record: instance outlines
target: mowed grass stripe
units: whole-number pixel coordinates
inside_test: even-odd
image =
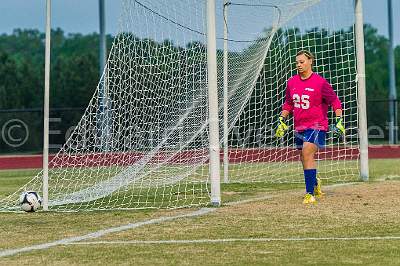
[[[111,245],[118,244],[133,244],[137,245],[146,244],[183,244],[206,243],[213,243],[246,242],[261,242],[284,241],[289,241],[287,242],[296,241],[364,241],[362,240],[371,241],[396,240],[400,240],[400,236],[377,236],[375,237],[321,237],[299,238],[242,238],[220,239],[204,239],[182,240],[163,240],[141,241],[136,240],[126,241],[96,241],[82,242],[70,243],[67,245],[100,245],[107,244]]]
[[[131,224],[128,224],[120,226],[97,231],[95,232],[80,236],[66,238],[51,242],[47,243],[29,246],[21,248],[4,250],[0,252],[0,257],[12,256],[19,253],[28,252],[35,250],[41,250],[46,249],[60,245],[64,245],[88,239],[97,238],[108,234],[115,233],[127,230],[136,228],[141,226],[160,223],[176,219],[193,217],[203,215],[216,210],[211,208],[202,208],[202,209],[186,214],[179,215],[167,217],[162,217],[154,219]]]
[[[35,250],[42,250],[61,245],[69,245],[81,241],[88,239],[98,238],[112,233],[116,233],[127,230],[137,228],[141,226],[166,222],[181,218],[187,218],[199,216],[215,211],[218,208],[203,208],[201,209],[187,214],[175,215],[177,216],[162,217],[136,223],[132,223],[116,227],[101,230],[91,233],[85,235],[67,238],[62,239],[55,241],[47,243],[29,246],[21,248],[4,250],[0,252],[0,257],[12,256],[20,253],[29,252]],[[243,203],[248,203],[250,202],[263,200],[272,198],[274,196],[264,196],[256,198],[233,202],[228,205],[235,205]]]

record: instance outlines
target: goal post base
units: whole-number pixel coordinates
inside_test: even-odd
[[[213,207],[217,207],[221,206],[221,200],[213,200],[212,199],[211,204]]]

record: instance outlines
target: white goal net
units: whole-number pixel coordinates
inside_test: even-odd
[[[182,0],[124,0],[122,8],[119,33],[115,37],[103,75],[95,93],[78,125],[67,142],[49,164],[49,209],[61,211],[155,208],[172,208],[204,205],[210,202],[210,189],[208,171],[209,148],[208,123],[206,1]],[[273,139],[273,134],[284,97],[286,80],[295,73],[295,53],[301,49],[308,49],[316,55],[315,70],[329,80],[343,103],[347,132],[345,140],[338,140],[329,135],[326,149],[318,153],[318,167],[321,178],[334,183],[358,179],[358,158],[355,47],[353,30],[354,16],[352,1],[344,0],[280,0],[228,1],[216,0],[218,86],[221,148],[223,136],[223,127],[224,41],[227,45],[228,125],[229,182],[304,182],[298,153],[294,148],[294,134],[290,133],[282,140]],[[2,210],[16,210],[19,193],[27,190],[42,191],[42,174],[40,173],[18,191],[0,200]],[[227,38],[223,38],[224,24],[227,29]]]

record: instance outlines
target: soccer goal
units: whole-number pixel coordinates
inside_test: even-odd
[[[356,48],[354,27],[355,17],[353,1],[343,0],[287,0],[211,1],[211,6],[215,7],[215,20],[210,25],[210,2],[187,0],[124,0],[122,8],[119,33],[115,37],[104,71],[96,91],[78,125],[58,154],[49,162],[48,179],[48,210],[63,211],[157,208],[176,208],[209,204],[212,189],[210,179],[210,150],[218,155],[221,146],[221,167],[214,167],[213,173],[224,182],[282,182],[293,183],[304,182],[298,153],[294,148],[294,136],[292,132],[281,140],[274,139],[273,134],[284,97],[286,80],[295,73],[295,53],[301,49],[308,49],[316,55],[315,70],[331,83],[344,105],[344,121],[347,131],[344,139],[336,139],[329,134],[326,149],[318,152],[318,165],[320,177],[328,182],[346,182],[360,179],[359,156],[359,115],[358,106]],[[2,210],[15,210],[18,197],[24,191],[42,191],[43,182],[41,172],[19,190],[0,201]],[[216,32],[215,45],[215,80],[210,79],[208,53],[214,53],[210,48],[211,29]],[[217,91],[210,93],[209,86],[211,81],[215,82]],[[209,104],[213,101],[219,103],[210,113]],[[216,126],[217,133],[209,131],[211,122]],[[219,145],[210,149],[210,143],[216,140]]]

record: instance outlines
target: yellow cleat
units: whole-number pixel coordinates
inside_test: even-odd
[[[317,204],[317,202],[314,196],[310,194],[307,193],[304,197],[303,204]]]
[[[321,181],[318,177],[317,180],[317,184],[314,188],[314,196],[317,198],[321,198],[325,193],[322,192],[321,187]]]

